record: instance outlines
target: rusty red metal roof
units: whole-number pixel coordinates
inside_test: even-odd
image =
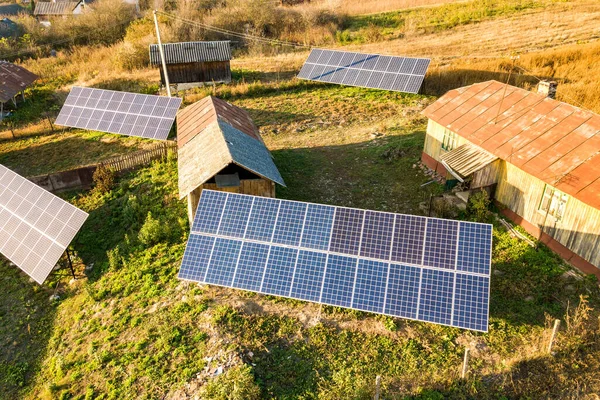
[[[422,112],[425,116],[487,151],[564,192],[595,208],[600,209],[600,115],[526,90],[494,81],[488,81],[449,91]]]
[[[11,99],[38,79],[38,76],[24,68],[8,62],[0,61],[0,102],[5,103]]]
[[[177,120],[177,135],[178,145],[180,148],[197,135],[203,131],[211,124],[218,120],[226,123],[251,137],[264,143],[255,124],[252,120],[248,112],[221,99],[212,96],[208,96],[185,108],[178,113]]]

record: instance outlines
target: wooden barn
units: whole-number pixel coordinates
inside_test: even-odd
[[[17,102],[17,97],[20,93],[24,100],[24,90],[37,80],[38,76],[20,66],[4,61],[0,61],[0,120],[4,117],[6,108],[5,104],[11,101],[16,108]]]
[[[523,227],[580,270],[600,276],[600,115],[579,108],[554,99],[557,84],[553,82],[541,82],[536,93],[495,81],[488,81],[450,91],[424,110],[423,114],[429,118],[422,160],[424,164],[451,179],[463,180],[472,188],[495,186],[494,197],[506,216]]]
[[[77,1],[67,1],[37,2],[34,5],[34,16],[40,21],[48,21],[54,18],[60,17],[65,18],[72,15],[78,15],[84,13],[85,3],[83,0]]]
[[[202,188],[269,197],[275,197],[275,183],[286,186],[275,164],[256,127],[247,112],[220,99],[209,96],[187,107],[177,114],[177,128],[179,187],[180,198],[188,197],[188,215],[191,223],[194,217]]]
[[[163,44],[163,48],[169,80],[171,84],[225,83],[231,82],[231,70],[230,66],[231,54],[230,41],[211,41],[209,42],[189,42],[171,43]],[[152,44],[150,47],[150,60],[151,64],[159,68],[163,85],[165,84],[164,73],[162,67],[159,48],[157,44]]]

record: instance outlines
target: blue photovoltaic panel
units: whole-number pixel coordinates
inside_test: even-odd
[[[487,330],[488,318],[488,307],[487,307],[489,292],[489,279],[480,276],[468,275],[458,273],[456,276],[455,297],[454,302],[453,325],[461,328],[477,330]]]
[[[320,298],[324,272],[327,259],[327,254],[310,251],[300,250],[296,266],[290,297],[309,301],[318,302]]]
[[[452,300],[454,280],[455,273],[438,270],[432,270],[424,269],[422,273],[421,289],[418,318],[425,321],[449,325],[451,324],[452,316]]]
[[[218,232],[220,235],[243,238],[248,221],[248,218],[251,210],[253,199],[249,197],[242,196],[230,197],[225,206]]]
[[[303,203],[295,202],[282,202],[280,208],[273,238],[273,242],[277,243],[297,246],[299,244],[305,217],[307,205]]]
[[[384,313],[387,314],[413,319],[417,319],[417,307],[420,283],[421,279],[421,268],[390,263],[390,267],[389,272]]]
[[[371,211],[366,211],[362,236],[360,255],[364,257],[383,259],[388,260],[390,256],[390,250],[392,242],[392,237],[395,215],[390,213],[375,212]]]
[[[428,266],[455,270],[456,261],[456,250],[458,222],[456,221],[437,219],[428,219],[426,231],[427,239],[425,243],[424,257],[423,264]]]
[[[216,238],[216,239],[210,258],[210,268],[207,269],[205,281],[212,284],[223,286],[231,286],[235,269],[237,264],[238,258],[242,243],[241,241],[221,238]]]
[[[329,243],[331,235],[331,231],[335,209],[334,207],[321,205],[309,204],[306,216],[302,238],[301,247],[323,250],[327,250],[329,247]]]
[[[371,260],[359,259],[355,288],[353,299],[352,307],[360,310],[374,312],[383,312],[383,308],[389,263]]]
[[[366,311],[482,331],[487,331],[488,316],[492,225],[329,206],[204,190],[202,194],[179,276],[184,279]],[[376,62],[381,65],[391,62],[380,57]]]
[[[423,217],[404,215],[397,215],[396,220],[394,234],[394,241],[391,260],[397,262],[413,264],[422,264],[423,252],[423,247],[425,239],[425,226],[427,218]]]
[[[285,296],[289,295],[290,288],[294,269],[298,253],[298,250],[285,247],[280,247],[272,246],[269,255],[262,287],[261,292],[274,295]]]
[[[191,235],[187,244],[184,256],[184,262],[181,267],[178,277],[181,279],[190,280],[196,280],[203,281],[209,261],[215,238],[206,236],[196,235]]]
[[[359,252],[361,237],[364,215],[365,214],[364,210],[351,209],[347,208],[338,208],[336,211],[333,228],[330,247],[330,251],[348,254],[357,255]]]
[[[324,285],[322,293],[321,302],[325,304],[344,307],[350,307],[352,302],[352,295],[355,276],[357,265],[357,258],[335,255],[329,255],[325,275]]]
[[[485,224],[477,224],[462,222],[460,224],[457,271],[473,272],[475,273],[490,274],[491,258],[491,248],[492,226]]]
[[[265,241],[270,242],[272,237],[280,202],[274,199],[259,197],[255,197],[245,236],[246,239]]]
[[[266,265],[269,249],[268,245],[250,242],[245,242],[240,254],[239,260],[232,285],[235,288],[259,292]]]
[[[196,213],[192,229],[193,232],[202,233],[217,233],[223,210],[227,196],[225,192],[207,191],[202,191],[201,198]]]
[[[355,86],[413,93],[418,93],[430,62],[430,59],[399,57],[317,49],[313,49],[299,73],[297,78],[325,82],[338,83]]]

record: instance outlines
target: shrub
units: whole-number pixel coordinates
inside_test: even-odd
[[[251,367],[247,365],[239,365],[229,369],[224,373],[211,380],[201,388],[199,397],[208,400],[251,400],[260,398],[260,389],[254,381]]]
[[[107,167],[102,164],[100,164],[96,169],[93,175],[93,179],[94,191],[101,194],[108,193],[114,187],[116,176],[115,172],[111,169]]]
[[[148,212],[146,219],[138,234],[138,238],[141,243],[147,246],[152,246],[162,241],[165,237],[165,229],[163,229],[163,225],[160,220],[153,218],[152,213]]]
[[[490,212],[489,213],[490,200],[487,192],[483,189],[470,196],[467,207],[467,215],[477,222],[486,222],[489,220]]]

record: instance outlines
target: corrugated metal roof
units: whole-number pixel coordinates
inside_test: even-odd
[[[488,81],[450,91],[423,111],[424,115],[494,155],[518,167],[524,171],[593,207],[600,209],[600,115],[514,86],[508,86],[504,96],[505,84],[495,81]]]
[[[70,15],[80,3],[82,1],[77,1],[73,2],[69,1],[61,1],[57,2],[39,2],[35,3],[34,15]]]
[[[0,61],[0,102],[6,102],[33,83],[39,77],[23,67],[4,61]]]
[[[163,48],[165,56],[165,62],[168,64],[174,64],[198,62],[204,62],[227,61],[231,60],[231,49],[229,41],[200,41],[197,42],[164,43]],[[150,61],[152,65],[161,65],[160,54],[158,44],[151,44],[149,49],[150,53]]]
[[[182,110],[177,117],[178,143],[179,194],[181,199],[214,176],[229,164],[233,163],[252,172],[257,175],[285,186],[283,179],[274,163],[271,155],[247,113],[243,110],[219,99],[212,97],[207,97]]]
[[[464,179],[498,159],[499,158],[484,150],[469,143],[466,143],[448,152],[441,155],[441,159],[443,164],[459,175],[461,179]]]
[[[253,122],[249,114],[244,110],[216,97],[208,96],[185,108],[179,112],[177,118],[178,136],[178,146],[181,147],[211,124],[219,120],[223,121],[253,138],[263,142],[257,128]]]

